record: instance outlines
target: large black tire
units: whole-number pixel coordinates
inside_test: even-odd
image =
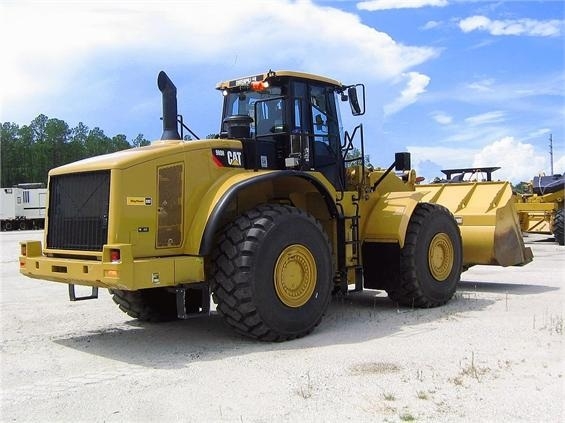
[[[440,205],[427,203],[419,203],[409,221],[404,245],[400,252],[400,262],[398,278],[387,291],[390,298],[401,305],[426,308],[438,306],[447,302],[454,295],[462,269],[462,247],[460,231],[454,218],[448,209]]]
[[[109,290],[114,302],[119,306],[120,310],[132,317],[141,321],[156,322],[172,321],[177,319],[176,296],[174,292],[169,291],[164,288],[154,288],[150,289],[145,289],[134,291],[129,291],[113,289]]]
[[[214,301],[217,305],[217,310],[227,323],[240,334],[263,341],[282,341],[297,338],[308,334],[318,325],[330,302],[333,277],[331,249],[328,239],[321,226],[312,216],[294,207],[276,204],[269,204],[260,206],[240,216],[221,231],[209,265],[209,272]]]
[[[565,245],[564,221],[564,209],[565,208],[561,207],[556,210],[553,220],[552,228],[552,232],[555,238],[559,245]]]

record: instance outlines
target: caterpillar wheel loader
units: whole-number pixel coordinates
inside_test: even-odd
[[[531,183],[531,192],[527,194],[515,194],[516,208],[518,212],[521,227],[523,232],[542,233],[553,234],[559,245],[565,245],[564,218],[565,175],[556,174],[549,176],[535,176]]]
[[[177,113],[176,87],[163,71],[158,75],[158,85],[163,97],[163,136],[151,145],[82,160],[49,171],[49,196],[44,241],[21,242],[20,271],[26,276],[68,284],[70,300],[97,298],[99,288],[107,288],[122,311],[142,321],[169,320],[210,313],[210,295],[217,305],[216,310],[233,329],[246,336],[265,341],[283,341],[306,335],[319,324],[333,294],[381,288],[398,304],[419,307],[434,307],[446,303],[454,294],[463,267],[474,264],[521,265],[531,260],[531,251],[526,249],[512,216],[498,215],[486,222],[467,208],[461,217],[437,201],[422,202],[425,193],[415,190],[416,173],[410,169],[409,153],[397,153],[391,167],[374,170],[365,165],[363,126],[359,124],[351,133],[342,131],[338,104],[348,102],[355,117],[365,113],[365,88],[363,84],[347,85],[326,77],[291,71],[272,71],[219,83],[216,88],[224,95],[220,133],[216,139],[182,141],[185,128],[192,133]],[[464,201],[483,204],[494,210],[506,207],[504,193],[489,191],[490,198],[468,194]],[[93,290],[78,296],[75,285],[91,286]],[[361,156],[350,158],[355,139],[360,146]],[[467,243],[484,253],[467,256]],[[503,227],[504,236],[494,237],[495,227]]]

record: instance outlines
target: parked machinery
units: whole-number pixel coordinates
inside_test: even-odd
[[[0,225],[2,231],[8,231],[18,229],[22,230],[29,229],[42,229],[44,225],[47,191],[43,183],[22,183],[9,188],[0,188]]]
[[[565,244],[564,223],[565,175],[556,174],[551,176],[535,176],[532,181],[532,192],[527,194],[516,194],[515,199],[521,227],[524,232],[543,233],[553,234],[560,246]]]
[[[516,216],[508,205],[510,192],[508,185],[484,188],[479,184],[460,199],[467,207],[450,209],[450,200],[461,189],[455,185],[443,187],[443,195],[424,202],[429,190],[415,189],[416,173],[410,169],[410,154],[397,152],[394,163],[386,169],[368,169],[364,162],[363,125],[358,125],[351,133],[342,131],[337,104],[348,101],[354,116],[365,114],[365,90],[362,84],[346,85],[327,77],[291,71],[272,71],[217,84],[224,98],[219,138],[183,142],[177,116],[176,87],[162,71],[157,82],[163,96],[163,138],[147,146],[84,160],[54,169],[49,174],[49,209],[44,242],[30,241],[21,243],[20,270],[26,276],[69,284],[70,299],[77,299],[75,284],[94,287],[86,298],[96,298],[98,287],[108,288],[122,311],[140,320],[168,320],[208,313],[210,293],[217,305],[217,311],[235,331],[259,340],[287,340],[305,335],[318,325],[330,301],[331,293],[383,288],[397,304],[429,308],[447,302],[454,294],[463,268],[473,264],[523,265],[532,259],[531,249],[524,247]],[[356,139],[360,147],[361,157],[348,158]]]

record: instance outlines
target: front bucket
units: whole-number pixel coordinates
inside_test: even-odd
[[[456,218],[460,228],[463,245],[463,264],[467,266],[478,264],[507,266],[528,264],[533,258],[532,250],[524,245],[520,226],[512,195],[512,190],[509,182],[469,182],[461,183],[416,185],[416,190],[424,195],[421,201],[440,204],[448,208]]]

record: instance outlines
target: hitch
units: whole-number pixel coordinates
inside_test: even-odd
[[[84,300],[97,299],[98,297],[98,287],[92,287],[92,290],[91,295],[84,296],[80,297],[76,296],[75,290],[75,286],[74,284],[70,284],[68,285],[69,293],[69,297],[70,301],[79,301]]]
[[[177,315],[179,319],[186,319],[202,315],[210,315],[210,295],[209,284],[206,282],[187,284],[175,287],[176,299]]]

